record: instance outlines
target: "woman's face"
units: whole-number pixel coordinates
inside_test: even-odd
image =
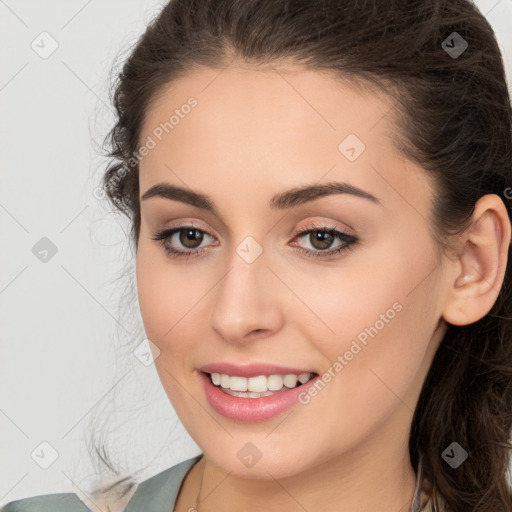
[[[217,465],[237,475],[263,478],[288,476],[339,456],[355,461],[406,452],[410,425],[420,390],[446,324],[441,322],[444,287],[444,267],[430,233],[429,209],[433,189],[423,170],[401,157],[392,144],[393,100],[377,93],[365,93],[327,75],[292,67],[268,69],[232,65],[223,71],[201,68],[173,83],[149,107],[141,136],[140,197],[159,184],[185,190],[141,199],[141,226],[137,257],[137,283],[141,312],[147,336],[160,350],[155,362],[162,384],[184,426],[205,454]],[[275,375],[269,379],[230,379],[232,387],[263,384],[279,387],[281,374],[317,373],[316,380],[266,398],[236,398],[215,387],[200,369],[224,363],[232,367],[206,369],[233,376]],[[170,228],[183,228],[163,242],[152,238]],[[337,184],[316,194],[298,189]],[[275,365],[281,368],[248,368],[255,364]],[[208,196],[208,201],[198,201],[193,194]],[[180,257],[165,250],[184,252]]]

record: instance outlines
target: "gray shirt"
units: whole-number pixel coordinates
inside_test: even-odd
[[[199,461],[203,454],[188,459],[157,474],[138,484],[137,488],[125,508],[123,512],[163,512],[173,510],[181,484],[185,476],[195,463]],[[92,512],[89,508],[83,503],[75,493],[57,493],[26,498],[10,502],[3,507],[0,512]],[[409,512],[428,512],[432,509],[428,504],[426,508],[421,508],[420,503],[421,486],[423,477],[422,466],[420,462],[417,478],[417,482],[412,505]]]

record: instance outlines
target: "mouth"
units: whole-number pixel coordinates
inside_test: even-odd
[[[214,372],[210,373],[206,372],[202,372],[218,390],[228,395],[240,398],[254,399],[271,396],[291,390],[302,386],[319,375],[314,372],[308,372],[297,374],[277,374],[261,375],[250,377],[231,375]]]
[[[257,375],[251,368],[251,376],[247,377],[225,374],[214,372],[210,373],[202,370],[198,372],[206,398],[211,408],[219,414],[231,420],[242,422],[259,422],[274,418],[300,402],[300,396],[308,391],[309,387],[315,386],[320,376],[314,372],[291,374],[266,374]]]

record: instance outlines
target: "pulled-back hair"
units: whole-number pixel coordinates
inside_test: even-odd
[[[391,114],[397,130],[396,149],[426,170],[436,184],[431,213],[432,231],[441,250],[446,250],[455,237],[468,229],[477,199],[486,194],[500,195],[512,217],[512,109],[501,55],[495,36],[487,20],[469,0],[380,0],[173,0],[165,6],[136,43],[114,83],[113,101],[118,118],[107,138],[110,161],[102,183],[112,205],[130,218],[132,243],[137,247],[140,229],[139,178],[137,154],[143,122],[153,101],[172,81],[200,66],[222,69],[234,62],[265,64],[290,62],[311,70],[328,71],[359,86],[367,86],[393,97],[395,106]],[[510,461],[512,410],[512,268],[509,258],[501,290],[490,312],[478,321],[466,326],[449,325],[426,377],[413,418],[409,442],[410,463],[416,468],[420,459],[435,509],[443,499],[452,512],[511,512],[512,492],[506,476]],[[455,440],[469,455],[456,470],[443,461],[442,452]],[[468,47],[459,55],[449,54],[455,37],[467,41]]]

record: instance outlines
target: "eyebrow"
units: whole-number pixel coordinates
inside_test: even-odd
[[[381,205],[380,200],[373,195],[353,185],[342,182],[331,182],[326,184],[298,187],[279,193],[271,198],[269,205],[272,210],[282,210],[291,208],[314,200],[321,197],[337,194],[348,194],[369,200],[374,203]],[[167,183],[160,183],[153,186],[146,191],[141,198],[141,201],[156,197],[179,201],[210,212],[218,216],[218,211],[212,199],[207,195],[174,185]]]

